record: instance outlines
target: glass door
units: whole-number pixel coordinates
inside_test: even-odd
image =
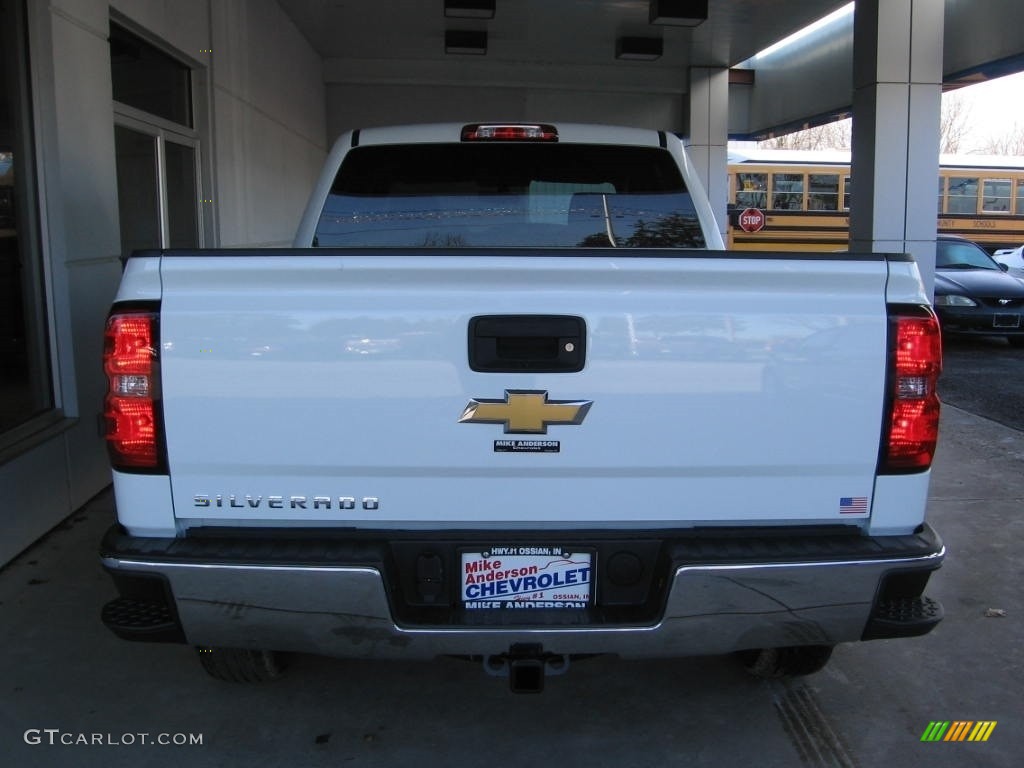
[[[54,407],[47,325],[48,313],[44,297],[44,273],[36,201],[37,193],[28,84],[29,65],[22,4],[13,0],[0,0],[0,447],[19,438],[14,429]]]

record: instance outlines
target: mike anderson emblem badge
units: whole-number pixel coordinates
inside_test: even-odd
[[[549,425],[578,425],[582,423],[593,401],[568,401],[548,400],[548,391],[520,390],[506,390],[504,399],[474,399],[470,401],[458,421],[464,423],[503,424],[505,434],[546,434]]]

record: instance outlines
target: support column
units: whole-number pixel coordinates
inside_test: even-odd
[[[726,237],[728,184],[727,153],[728,129],[728,70],[723,68],[692,67],[689,71],[689,101],[690,111],[688,152],[699,177],[706,190],[724,241]]]
[[[916,258],[929,295],[933,291],[937,226],[937,186],[939,159],[944,13],[944,0],[857,0],[854,16],[854,71],[852,185],[849,246],[852,251],[907,252]]]

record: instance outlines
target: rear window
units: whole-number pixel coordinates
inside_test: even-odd
[[[493,144],[436,144],[358,147],[349,152],[341,166],[318,223],[314,244],[323,247],[608,247],[631,248],[668,247],[701,248],[706,246],[694,207],[674,159],[666,150],[655,148],[565,144]]]

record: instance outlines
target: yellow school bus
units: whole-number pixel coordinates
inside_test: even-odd
[[[833,151],[747,150],[729,153],[729,205],[728,248],[738,250],[842,250],[848,247],[849,207],[852,187],[849,152]],[[937,231],[962,235],[991,250],[1016,247],[1024,243],[1024,157],[942,156],[937,188]],[[757,208],[765,213],[765,227],[757,232],[744,232],[738,225],[738,213],[747,208]]]

